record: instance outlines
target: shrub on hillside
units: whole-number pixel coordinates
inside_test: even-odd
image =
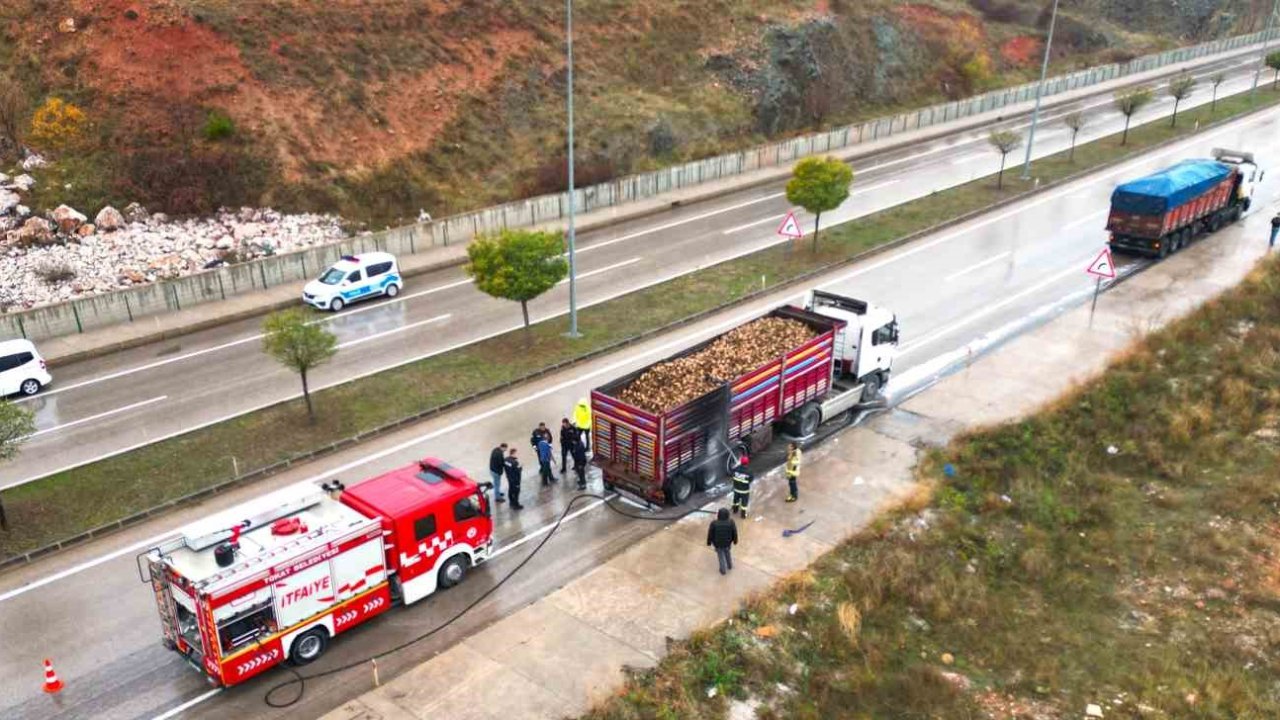
[[[51,97],[33,114],[31,126],[30,140],[38,149],[59,150],[73,146],[82,139],[88,124],[87,116],[80,108],[57,97]]]
[[[527,197],[564,192],[568,185],[568,176],[567,158],[562,156],[553,160],[547,161],[538,166],[522,187],[522,195]],[[612,160],[604,156],[594,158],[576,158],[574,171],[575,187],[580,188],[608,181],[616,177],[617,171]]]
[[[236,128],[233,120],[227,115],[219,111],[215,110],[209,113],[202,128],[202,133],[206,140],[217,141],[228,138],[235,134]]]
[[[211,212],[222,206],[256,205],[265,191],[272,172],[267,161],[246,151],[217,147],[175,146],[134,150],[123,159],[119,181],[122,193],[136,199],[149,207],[159,207],[171,214],[197,214]]]

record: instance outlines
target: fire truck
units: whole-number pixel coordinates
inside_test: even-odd
[[[286,661],[301,665],[318,659],[334,637],[386,611],[395,603],[412,603],[462,581],[468,570],[488,560],[492,549],[492,521],[486,483],[477,484],[462,471],[433,457],[346,488],[339,481],[319,487],[308,482],[292,486],[185,527],[179,536],[139,555],[140,571],[153,590],[161,622],[164,644],[182,655],[215,685],[230,686]]]

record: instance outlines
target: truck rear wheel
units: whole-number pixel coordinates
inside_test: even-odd
[[[325,651],[329,643],[329,636],[327,630],[323,627],[316,627],[302,634],[295,639],[290,649],[290,660],[295,665],[306,665],[318,659]]]
[[[665,492],[667,501],[670,505],[676,506],[681,505],[691,497],[693,490],[693,481],[686,475],[682,473],[676,475],[668,480],[668,485]]]

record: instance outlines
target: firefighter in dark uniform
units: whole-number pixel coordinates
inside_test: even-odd
[[[733,473],[733,512],[739,514],[743,520],[747,518],[750,496],[751,486],[754,478],[748,466],[750,458],[744,454],[741,458],[738,466]]]

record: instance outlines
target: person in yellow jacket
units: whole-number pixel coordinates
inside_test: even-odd
[[[572,418],[573,425],[579,431],[584,450],[590,453],[590,441],[592,425],[592,419],[589,401],[585,397],[578,402],[573,411]]]
[[[789,494],[785,502],[795,502],[798,498],[798,479],[800,472],[802,460],[802,453],[797,443],[793,442],[789,444],[785,467],[785,473],[788,481],[789,489]]]

